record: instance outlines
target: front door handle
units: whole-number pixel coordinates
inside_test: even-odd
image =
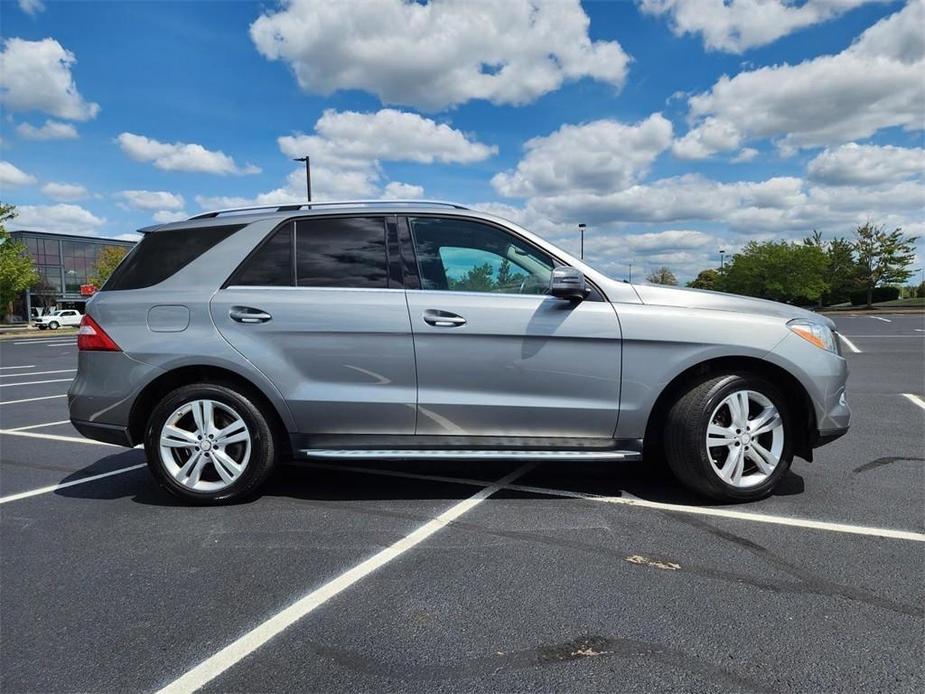
[[[440,310],[428,309],[423,312],[423,318],[426,323],[435,327],[458,327],[466,324],[466,319],[454,313]]]
[[[272,316],[268,313],[260,309],[243,306],[234,306],[229,310],[229,315],[231,319],[241,323],[264,323],[271,320]]]

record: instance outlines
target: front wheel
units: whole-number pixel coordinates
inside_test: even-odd
[[[665,435],[665,452],[668,463],[676,477],[692,490],[714,499],[726,501],[746,501],[766,497],[789,468],[793,458],[793,426],[786,400],[776,388],[765,380],[749,375],[729,374],[713,377],[694,386],[680,397],[668,413]]]
[[[57,330],[59,327],[59,323],[55,321],[51,321],[48,325],[48,327],[52,330]]]
[[[145,439],[145,449],[149,467],[160,484],[171,493],[189,502],[208,505],[226,504],[242,500],[253,494],[270,473],[276,462],[277,446],[271,425],[247,395],[225,385],[202,383],[181,387],[166,395],[155,407],[149,419]]]

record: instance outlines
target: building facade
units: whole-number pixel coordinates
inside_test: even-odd
[[[82,312],[88,297],[81,295],[81,285],[87,284],[95,269],[98,255],[105,247],[122,247],[129,251],[136,242],[99,237],[60,234],[26,230],[10,231],[11,238],[22,242],[37,268],[41,278],[38,284],[26,291],[14,304],[14,314],[26,320],[56,309],[76,309]]]

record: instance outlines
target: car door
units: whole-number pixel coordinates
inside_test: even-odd
[[[421,288],[406,291],[415,347],[418,384],[417,435],[611,438],[618,416],[621,369],[621,331],[614,307],[595,290],[584,302],[569,302],[546,295],[552,268],[561,263],[506,229],[476,220],[436,216],[408,217],[402,231],[411,233]]]
[[[211,301],[212,316],[222,335],[275,384],[287,401],[301,434],[410,434],[414,433],[416,385],[410,324],[403,287],[389,271],[386,231],[395,234],[395,219],[379,216],[336,216],[288,222],[272,233],[241,266]]]

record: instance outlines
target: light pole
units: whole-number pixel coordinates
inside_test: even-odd
[[[310,159],[310,158],[307,154],[306,156],[299,158],[294,158],[293,161],[305,162],[306,176],[307,201],[311,202],[312,198],[311,189]]]
[[[632,284],[632,272],[633,262],[632,260],[628,262],[629,271],[629,275],[628,282]]]
[[[584,250],[584,236],[585,230],[587,225],[584,223],[580,223],[577,225],[580,233],[580,259],[584,260],[583,259],[584,255],[583,256]]]
[[[719,250],[719,252],[721,259],[721,270],[724,270],[725,264],[725,257],[726,251],[724,250]]]

